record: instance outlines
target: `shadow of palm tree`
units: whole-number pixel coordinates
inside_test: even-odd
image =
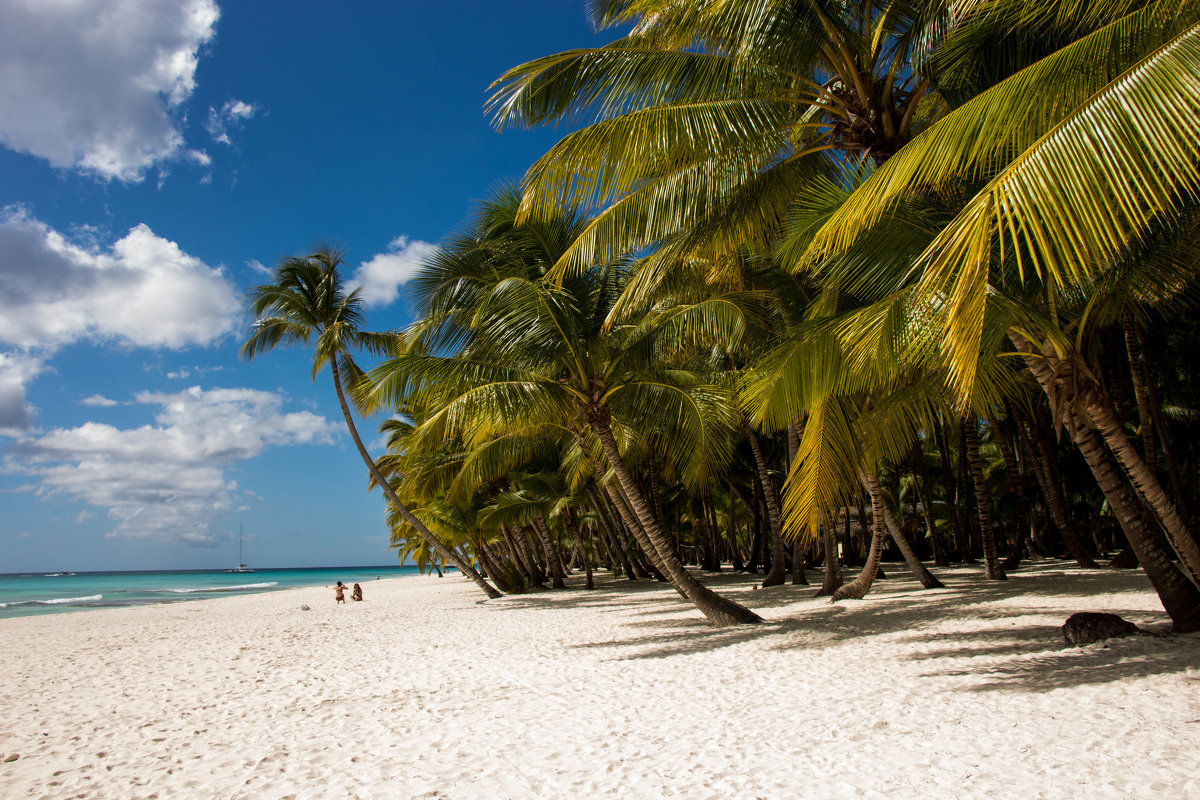
[[[1040,692],[1058,688],[1107,683],[1159,674],[1180,673],[1194,669],[1200,646],[1200,633],[1157,637],[1137,636],[1111,640],[1082,648],[1059,648],[1039,654],[1017,653],[1004,664],[962,669],[947,669],[926,676],[979,676],[985,679],[968,689],[976,692],[999,691]]]
[[[981,567],[962,567],[938,572],[948,587],[925,591],[908,575],[895,575],[877,584],[865,600],[833,604],[826,598],[814,598],[815,587],[787,585],[757,590],[761,577],[742,573],[706,573],[704,583],[767,617],[767,624],[717,629],[689,613],[691,606],[668,585],[656,582],[598,578],[597,589],[523,595],[506,601],[522,607],[589,607],[634,614],[624,627],[637,633],[631,637],[577,643],[571,647],[611,652],[614,660],[654,659],[712,651],[755,641],[777,651],[835,646],[841,642],[875,636],[901,636],[900,642],[930,643],[909,659],[947,664],[939,674],[987,676],[988,680],[975,688],[1039,691],[1059,685],[1110,681],[1154,671],[1186,670],[1200,647],[1200,637],[1128,640],[1143,643],[1129,664],[1113,663],[1113,653],[1132,646],[1121,640],[1086,650],[1066,649],[1059,626],[1027,618],[1049,615],[1066,620],[1057,599],[1080,598],[1080,610],[1107,609],[1145,626],[1170,627],[1165,616],[1119,602],[1123,594],[1142,595],[1150,588],[1141,573],[1115,573],[1104,570],[1082,570],[1057,561],[1028,566],[1005,582],[984,581]],[[962,631],[962,621],[996,622],[1013,618],[1014,627],[977,626]],[[960,668],[953,665],[982,657],[988,658],[988,665]],[[1027,598],[1029,602],[1013,603],[1014,598]]]

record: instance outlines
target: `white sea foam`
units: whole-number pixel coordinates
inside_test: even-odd
[[[100,593],[95,595],[69,598],[59,598],[47,600],[33,601],[38,604],[47,605],[76,604],[81,603],[92,602],[101,600],[103,596]]]
[[[240,591],[251,589],[262,589],[277,586],[278,582],[265,582],[259,583],[225,586],[201,588],[181,589],[165,589],[164,592],[183,594]]]

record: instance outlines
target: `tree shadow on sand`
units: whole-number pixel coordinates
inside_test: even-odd
[[[1200,634],[1149,636],[1136,636],[1110,640],[1081,648],[1058,645],[1039,653],[1015,648],[1010,658],[998,664],[960,669],[951,668],[921,675],[925,677],[953,676],[962,677],[979,676],[980,682],[967,688],[972,691],[1042,692],[1060,688],[1102,684],[1163,674],[1184,673],[1194,668],[1200,653]],[[979,650],[960,651],[954,655],[973,657]],[[1005,655],[1003,646],[997,648],[997,654]]]
[[[925,675],[978,675],[984,680],[972,690],[1042,691],[1059,686],[1115,681],[1129,677],[1187,670],[1200,651],[1200,636],[1120,640],[1087,648],[1066,648],[1059,627],[1069,613],[1053,601],[1079,597],[1078,610],[1102,610],[1118,613],[1145,627],[1167,631],[1166,615],[1123,602],[1123,597],[1144,596],[1148,584],[1139,573],[1081,570],[1053,562],[1024,570],[1005,583],[984,581],[974,568],[951,569],[939,575],[949,584],[945,589],[923,590],[906,575],[887,578],[865,600],[830,604],[827,598],[812,598],[815,586],[786,586],[754,591],[759,576],[729,573],[705,574],[704,583],[767,617],[766,625],[713,628],[691,612],[691,605],[663,583],[610,581],[589,592],[542,593],[514,601],[522,606],[589,607],[637,614],[624,626],[635,634],[620,639],[576,643],[573,648],[608,651],[616,661],[650,659],[708,652],[753,642],[777,651],[828,647],[852,640],[879,636],[919,648],[906,659],[946,665]]]

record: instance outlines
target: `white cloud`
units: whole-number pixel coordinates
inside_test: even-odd
[[[348,283],[350,288],[361,288],[363,302],[369,306],[381,306],[390,304],[397,298],[399,286],[405,283],[415,275],[423,262],[437,252],[437,246],[420,240],[409,241],[407,236],[398,236],[389,243],[387,251],[360,265]]]
[[[256,259],[251,259],[245,263],[251,270],[264,275],[273,277],[274,271],[264,265]]]
[[[93,422],[17,441],[10,453],[10,469],[39,478],[42,496],[65,495],[103,509],[116,524],[108,536],[165,541],[183,541],[201,545],[213,543],[212,521],[235,507],[236,482],[227,478],[224,470],[273,446],[330,443],[338,426],[311,412],[283,412],[281,397],[276,393],[247,389],[203,389],[195,387],[173,394],[144,392],[137,395],[137,403],[160,407],[154,424],[128,430]]]
[[[95,394],[80,401],[81,405],[93,407],[111,407],[119,405],[118,401],[111,399],[99,394]]]
[[[0,140],[11,149],[44,159],[57,168],[76,168],[110,180],[139,181],[150,166],[177,156],[186,148],[178,119],[181,106],[193,92],[199,51],[214,35],[219,13],[215,0],[9,0],[0,3]]]
[[[78,245],[20,209],[10,208],[0,214],[0,341],[23,348],[51,349],[84,338],[137,346],[179,349],[188,345],[209,343],[235,329],[241,310],[241,298],[222,272],[183,252],[175,243],[157,236],[145,225],[136,226],[106,250]]]
[[[229,133],[230,129],[240,129],[244,122],[254,117],[258,111],[258,107],[240,100],[231,99],[225,102],[223,106],[219,109],[210,106],[205,128],[215,142],[227,145],[232,144]]]
[[[26,401],[25,385],[43,369],[43,363],[40,359],[26,355],[0,353],[0,436],[15,436],[27,433],[33,424],[34,410]]]
[[[191,375],[190,370],[184,369],[180,369],[182,370],[168,372],[164,375],[169,379],[175,380],[178,379],[185,379]]]

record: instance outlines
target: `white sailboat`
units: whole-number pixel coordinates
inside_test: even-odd
[[[243,549],[243,539],[244,533],[242,525],[239,525],[239,550],[238,567],[226,571],[229,573],[251,573],[256,570],[249,568],[244,562]]]

